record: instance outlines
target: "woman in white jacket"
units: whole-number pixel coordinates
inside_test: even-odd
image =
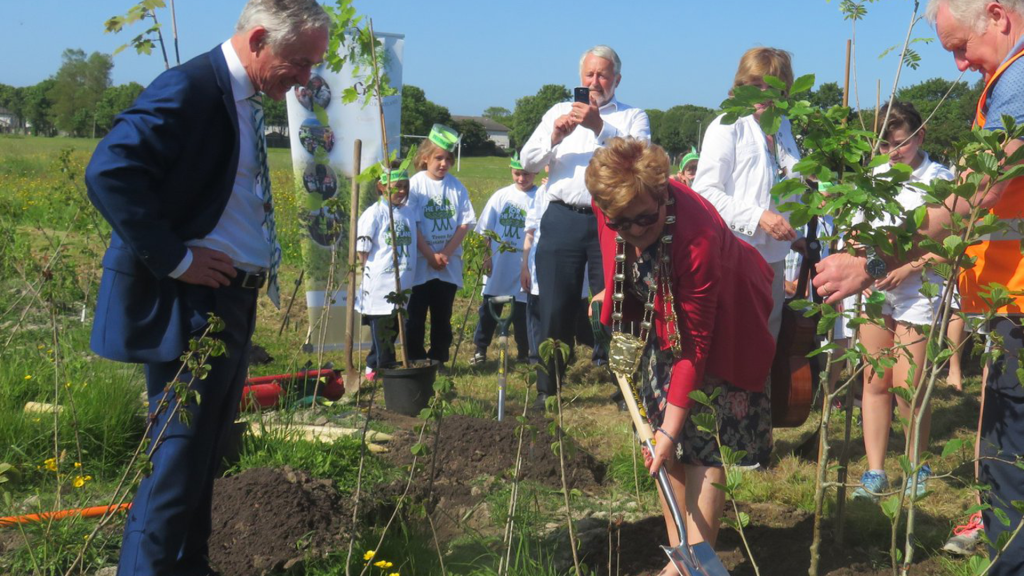
[[[758,121],[765,107],[756,106],[755,114],[741,118],[731,125],[723,124],[721,115],[710,124],[704,136],[697,173],[692,188],[712,203],[736,236],[755,247],[775,273],[772,290],[774,304],[769,321],[770,332],[777,338],[781,322],[781,312],[784,299],[785,259],[797,235],[785,216],[779,214],[770,192],[773,186],[782,179],[794,177],[793,166],[800,158],[788,119],[783,118],[780,129],[773,135],[765,134]],[[789,88],[794,78],[789,53],[775,48],[751,48],[741,57],[733,87],[749,85],[765,89],[764,76],[769,75],[779,78]]]

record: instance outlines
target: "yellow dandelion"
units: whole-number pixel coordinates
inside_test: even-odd
[[[86,482],[92,480],[92,476],[83,476],[79,475],[74,478],[73,483],[74,488],[80,488],[84,486]]]
[[[400,576],[399,572],[395,572],[388,575],[389,576]]]
[[[23,378],[26,380],[31,380],[32,378],[32,376],[28,374]]]
[[[44,461],[44,466],[47,470],[55,472],[57,471],[57,462],[56,458],[49,458]]]
[[[375,566],[379,568],[385,568],[389,566],[390,564],[391,563],[386,561],[382,560],[381,561],[375,562],[374,565]]]
[[[368,561],[372,559],[375,555],[375,551],[371,550],[365,553],[363,557],[364,561]]]
[[[82,464],[79,462],[75,462],[74,465],[75,468],[81,468]]]

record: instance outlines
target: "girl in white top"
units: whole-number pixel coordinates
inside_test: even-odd
[[[762,130],[759,121],[765,107],[757,104],[755,114],[741,118],[731,125],[722,124],[723,115],[715,119],[705,133],[698,166],[692,188],[711,202],[736,236],[756,248],[775,273],[772,289],[774,304],[769,320],[769,329],[776,337],[781,323],[781,311],[784,299],[785,259],[797,234],[784,216],[779,213],[771,195],[771,188],[782,179],[794,177],[793,165],[801,159],[787,118],[783,118],[777,134],[769,135]],[[779,49],[760,47],[749,50],[742,56],[734,80],[734,88],[745,85],[767,88],[763,76],[770,75],[783,81],[788,88],[792,85],[793,75],[790,54]]]
[[[444,363],[448,360],[452,337],[451,315],[456,292],[463,284],[461,243],[476,221],[476,215],[470,201],[468,191],[462,183],[448,172],[454,160],[453,151],[459,138],[458,134],[446,126],[435,124],[417,154],[415,164],[420,171],[410,179],[410,194],[419,210],[418,246],[422,257],[417,265],[416,283],[410,299],[407,337],[411,359],[416,360],[428,358]],[[431,318],[430,353],[425,350],[425,326],[428,310]]]
[[[939,275],[925,268],[926,257],[891,271],[875,283],[874,289],[884,291],[886,298],[882,311],[885,327],[865,323],[859,327],[861,342],[871,355],[887,354],[894,346],[906,346],[901,351],[893,368],[878,376],[873,370],[865,371],[862,407],[862,421],[868,469],[861,478],[862,486],[853,492],[854,498],[878,501],[877,494],[888,489],[888,480],[883,468],[892,418],[892,387],[908,387],[912,366],[921,366],[926,352],[926,339],[919,326],[931,324],[939,298],[927,298],[920,293],[923,277],[931,283],[942,285],[943,281]],[[905,211],[913,210],[924,203],[924,191],[909,185],[915,182],[927,183],[937,179],[953,180],[953,175],[946,167],[931,161],[927,153],[920,149],[925,135],[921,117],[911,104],[893,101],[880,109],[878,113],[881,119],[888,113],[889,121],[878,152],[889,155],[889,165],[881,165],[874,174],[886,173],[896,163],[908,164],[914,171],[896,199]],[[927,450],[930,428],[930,409],[926,407],[918,441],[921,451]],[[932,472],[926,464],[918,474],[918,494],[925,492],[925,481]],[[902,419],[912,419],[910,405],[897,395],[897,401]],[[890,226],[899,224],[894,218],[876,224]],[[915,387],[922,380],[919,369],[913,378]]]
[[[501,240],[500,244],[488,237],[486,242],[490,250],[483,261],[486,280],[482,291],[483,299],[478,312],[479,318],[474,338],[476,349],[471,365],[480,364],[486,360],[486,352],[492,340],[497,323],[490,311],[490,298],[497,296],[513,296],[515,300],[512,317],[519,361],[527,360],[529,353],[526,319],[526,294],[520,290],[520,265],[523,248],[528,210],[532,207],[537,190],[534,181],[536,174],[525,170],[516,155],[510,162],[510,171],[514,183],[495,192],[488,201],[481,213],[476,229],[478,234],[493,233]],[[503,306],[496,304],[495,309],[499,314]],[[502,252],[502,245],[507,246],[506,250]]]
[[[414,244],[417,234],[418,218],[417,207],[409,203],[409,176],[405,170],[394,169],[382,175],[377,188],[382,198],[364,211],[358,221],[356,250],[363,265],[362,280],[354,308],[362,315],[362,324],[370,326],[372,338],[371,348],[367,358],[367,372],[371,373],[395,362],[394,338],[387,339],[384,334],[389,328],[397,335],[393,322],[395,307],[386,297],[396,290],[394,261],[397,254],[400,287],[402,291],[412,289],[415,278],[418,254]],[[394,217],[397,251],[393,247],[390,226],[392,212]],[[391,188],[390,200],[393,210],[388,209],[388,184]]]

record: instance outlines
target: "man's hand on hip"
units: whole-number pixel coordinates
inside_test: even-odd
[[[237,274],[231,258],[222,252],[211,249],[199,247],[189,247],[193,257],[192,262],[188,269],[179,276],[178,280],[188,283],[216,288],[228,285]]]
[[[604,123],[597,106],[593,104],[587,104],[576,102],[573,105],[570,115],[571,119],[576,123],[589,129],[596,135],[600,134],[603,128]]]
[[[872,284],[873,280],[866,270],[866,258],[851,255],[844,252],[831,255],[816,264],[817,275],[813,279],[813,284],[817,289],[818,295],[824,297],[826,303],[833,304],[845,297],[859,292],[867,288]]]

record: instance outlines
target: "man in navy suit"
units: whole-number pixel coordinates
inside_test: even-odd
[[[129,575],[205,576],[215,574],[208,562],[211,498],[220,442],[235,418],[245,376],[259,289],[268,284],[268,294],[276,301],[276,271],[280,258],[266,158],[261,94],[280,101],[293,85],[304,85],[326,51],[330,19],[315,0],[250,0],[243,10],[233,36],[218,47],[160,75],[118,119],[108,136],[98,146],[85,173],[89,197],[113,229],[110,246],[105,256],[91,345],[98,354],[114,360],[144,364],[149,398],[152,472],[142,480],[127,518],[118,574]],[[211,369],[205,378],[194,377],[181,362],[191,339],[204,334],[211,313],[225,322],[224,330],[211,335],[223,342],[226,354],[208,359]],[[168,382],[186,382],[201,398],[176,409],[189,412],[187,422],[171,411],[178,402]]]

